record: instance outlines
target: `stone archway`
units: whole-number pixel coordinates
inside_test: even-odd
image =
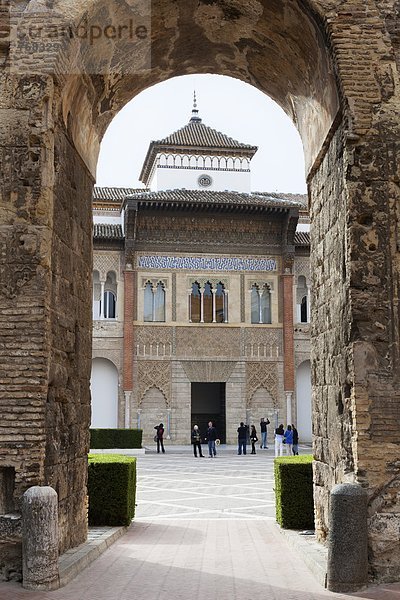
[[[298,430],[300,441],[308,443],[312,441],[312,421],[311,398],[311,372],[310,361],[308,360],[300,363],[296,370],[296,403],[297,411],[296,426]]]
[[[341,481],[358,481],[368,489],[370,498],[370,566],[373,577],[390,580],[398,577],[399,557],[392,550],[400,521],[398,460],[399,456],[399,252],[400,191],[398,174],[399,47],[395,21],[395,0],[380,5],[362,0],[321,2],[317,0],[251,0],[244,5],[238,0],[160,0],[135,4],[135,19],[142,17],[149,27],[130,37],[106,35],[105,25],[124,24],[133,10],[128,0],[116,4],[111,0],[58,0],[55,6],[70,27],[102,23],[101,34],[95,41],[75,35],[69,45],[55,44],[32,64],[29,46],[16,48],[2,40],[2,55],[7,59],[0,76],[3,92],[1,140],[2,149],[1,286],[0,304],[4,391],[0,399],[2,415],[18,416],[17,426],[4,426],[0,467],[15,467],[15,499],[30,485],[50,483],[59,491],[60,551],[84,541],[86,523],[85,486],[90,410],[89,388],[91,327],[91,194],[100,139],[112,118],[134,95],[151,84],[182,73],[209,72],[231,75],[253,84],[275,99],[294,120],[302,137],[306,159],[312,219],[313,327],[312,373],[316,468],[315,492],[318,535],[325,537],[328,529],[327,510],[331,485]],[[47,4],[41,0],[28,1],[23,17],[42,18]],[[133,388],[132,373],[125,369],[124,391]],[[287,275],[291,276],[291,251],[286,256]],[[127,270],[125,288],[134,284]],[[12,451],[16,443],[20,449],[17,456]]]
[[[118,377],[118,371],[115,365],[108,359],[99,357],[95,357],[92,361],[91,380],[91,395],[92,401],[91,408],[91,428],[114,428],[118,427],[118,390],[119,386]]]

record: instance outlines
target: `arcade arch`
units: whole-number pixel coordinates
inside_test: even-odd
[[[96,428],[118,428],[118,391],[119,387],[118,376],[118,371],[115,365],[108,359],[98,357],[93,359],[91,375],[92,406],[91,427]]]

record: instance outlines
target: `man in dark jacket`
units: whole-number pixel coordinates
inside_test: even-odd
[[[160,446],[163,454],[165,451],[163,442],[164,428],[163,423],[160,423],[160,425],[153,427],[156,431],[157,451],[157,453],[160,453]]]
[[[238,434],[238,455],[241,455],[243,450],[243,454],[246,455],[247,432],[247,427],[243,424],[245,423],[241,422],[240,425],[237,430]]]
[[[208,444],[209,453],[209,457],[216,457],[216,446],[215,442],[217,438],[217,435],[215,427],[214,427],[212,422],[210,421],[208,424],[207,434],[206,437]]]
[[[261,439],[261,443],[260,448],[264,448],[266,449],[268,448],[267,443],[267,425],[271,423],[267,417],[266,421],[264,417],[262,417],[260,423]]]

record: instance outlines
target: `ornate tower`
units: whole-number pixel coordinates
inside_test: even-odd
[[[185,126],[162,140],[151,142],[141,171],[140,180],[153,191],[173,189],[227,191],[250,192],[250,163],[258,147],[241,143],[214,129],[204,124],[199,116],[195,93],[191,118]]]

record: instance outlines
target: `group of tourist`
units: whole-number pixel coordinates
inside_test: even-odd
[[[298,455],[298,446],[299,438],[297,428],[293,425],[287,425],[286,431],[281,423],[275,430],[275,457],[283,456],[283,447],[286,446],[286,455]],[[259,441],[255,425],[251,425],[250,432],[248,426],[241,422],[237,430],[238,436],[238,455],[246,455],[248,440],[251,444],[251,454],[256,454],[256,443]],[[216,446],[218,442],[217,433],[216,429],[210,420],[206,433],[205,440],[208,445],[209,458],[216,458]],[[194,457],[204,457],[202,450],[202,443],[200,431],[198,425],[194,425],[191,434],[191,442],[193,446]],[[157,444],[157,452],[165,453],[163,440],[164,434],[164,428],[163,423],[161,423],[153,428],[157,431],[153,439]],[[269,419],[261,418],[260,424],[261,440],[260,448],[268,449],[267,442],[267,427],[270,423]]]
[[[299,438],[297,428],[293,425],[287,425],[286,431],[282,423],[275,429],[275,457],[283,456],[283,448],[285,445],[287,455],[298,455],[298,446]]]

